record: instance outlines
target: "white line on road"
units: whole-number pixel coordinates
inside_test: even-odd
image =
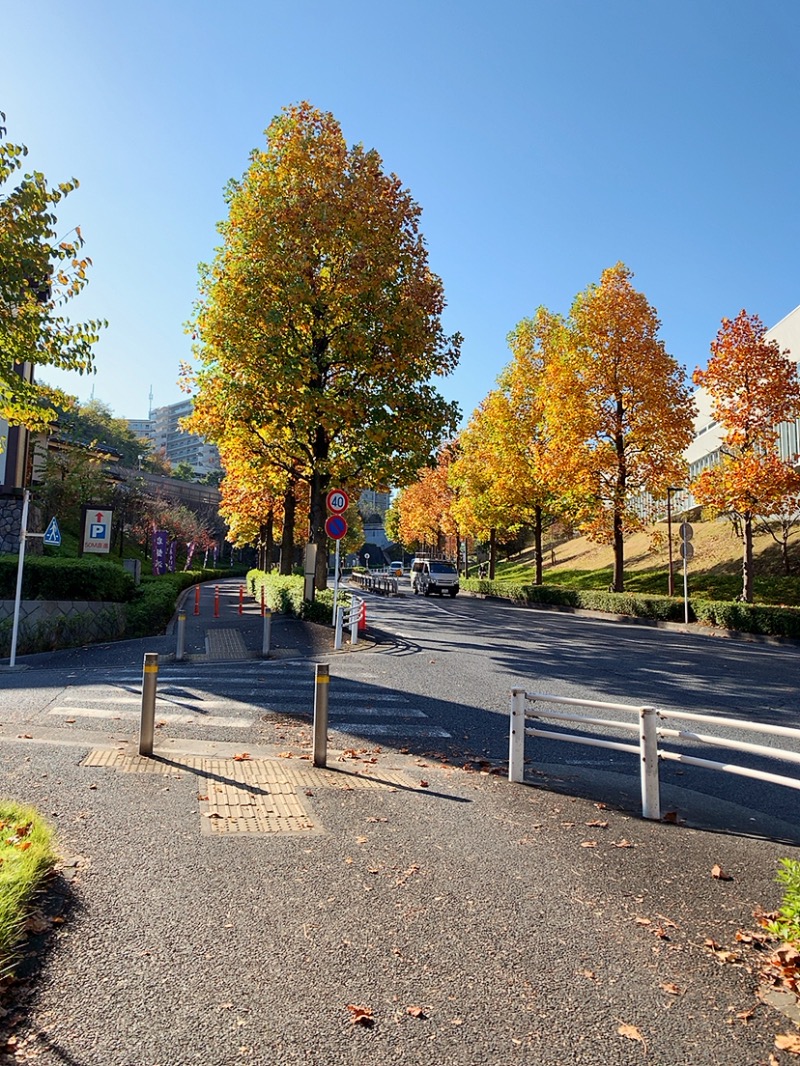
[[[193,724],[219,728],[249,728],[253,723],[252,719],[196,714],[186,714],[162,713],[157,710],[156,715],[157,720],[173,724]],[[47,713],[51,715],[74,718],[87,718],[117,720],[121,719],[130,720],[138,720],[140,715],[132,711],[121,710],[116,714],[110,714],[108,709],[83,707],[54,707]]]

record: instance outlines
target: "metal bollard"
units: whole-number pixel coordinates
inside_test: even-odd
[[[214,617],[217,618],[219,617],[219,585],[215,586],[214,607]]]
[[[262,583],[261,588],[261,597],[260,595],[261,603],[261,613],[263,617],[265,613],[265,593],[264,586]]]
[[[195,590],[194,615],[200,615],[200,585],[196,585]]]
[[[245,591],[244,585],[240,585],[239,592],[239,602],[238,611],[239,615],[243,615],[244,590]]]
[[[313,766],[326,768],[327,762],[328,701],[330,676],[329,671],[329,664],[317,664],[315,672],[315,692],[313,726]]]
[[[272,612],[270,608],[265,608],[263,612],[262,653],[262,658],[266,658],[270,655],[271,635],[271,628]]]
[[[176,646],[175,661],[183,661],[185,654],[185,638],[186,616],[185,610],[178,613],[177,628]]]
[[[158,663],[158,653],[145,653],[143,669],[142,690],[142,701],[140,727],[139,750],[139,755],[152,755],[153,747],[155,707],[157,685]]]
[[[341,650],[342,646],[343,629],[345,608],[341,606],[337,607],[335,623],[335,631],[334,650]]]

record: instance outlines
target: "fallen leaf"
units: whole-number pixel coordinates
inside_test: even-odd
[[[427,1016],[425,1011],[423,1007],[417,1006],[408,1006],[406,1009],[407,1013],[412,1017],[420,1019],[425,1019]]]
[[[246,761],[251,760],[251,756],[248,752],[244,752],[239,754],[234,754],[233,761]]]
[[[364,836],[358,836],[356,839],[356,843],[360,845],[364,844],[368,841],[368,837]]]
[[[421,780],[420,783],[420,787],[423,788],[428,788],[430,783],[426,780]]]
[[[68,718],[64,720],[66,724],[75,724],[76,720],[75,718]]]
[[[660,986],[663,991],[671,995],[676,996],[681,995],[681,990],[674,982],[661,982]]]
[[[604,821],[599,819],[596,819],[585,823],[587,827],[607,828],[609,824],[608,821]]]
[[[222,815],[215,811],[210,812],[204,812],[203,816],[210,819],[213,818],[217,819],[221,819]]]
[[[353,1025],[361,1025],[367,1027],[371,1027],[374,1023],[374,1019],[372,1010],[369,1006],[348,1004],[346,1009],[351,1012],[351,1021]]]
[[[670,811],[663,814],[662,821],[668,823],[672,824],[676,824],[678,820],[678,811]]]
[[[596,980],[596,973],[589,969],[581,969],[583,970],[576,971],[576,975],[584,977],[591,980]]]
[[[800,1033],[793,1033],[777,1034],[774,1041],[776,1047],[781,1050],[787,1051],[792,1054],[800,1055]]]
[[[598,845],[596,840],[587,840],[581,842],[580,846],[583,848],[594,848]]]
[[[199,802],[200,801],[208,801],[209,797],[207,794],[198,794],[197,798]]]
[[[711,878],[722,881],[732,881],[733,877],[724,872],[722,868],[717,864],[712,867],[711,874]]]
[[[618,1034],[627,1038],[628,1039],[639,1042],[646,1048],[646,1043],[644,1038],[638,1028],[632,1025],[626,1024],[621,1024],[617,1030]]]
[[[611,846],[617,848],[632,848],[636,846],[633,843],[624,838],[619,841],[615,841],[611,842]]]
[[[647,926],[651,924],[651,919],[646,917],[635,917],[635,923],[640,925]]]

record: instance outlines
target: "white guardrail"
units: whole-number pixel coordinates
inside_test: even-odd
[[[685,740],[800,764],[800,753],[682,728],[666,728],[659,723],[672,720],[700,723],[705,727],[721,727],[800,740],[800,729],[769,725],[716,716],[556,696],[513,689],[511,700],[509,750],[509,781],[522,782],[524,771],[525,736],[531,736],[630,753],[639,756],[643,818],[660,820],[660,794],[659,763],[662,759],[751,778],[800,790],[800,779],[783,776],[727,762],[718,762],[659,747],[660,739]],[[580,723],[582,727],[594,726],[638,733],[638,744],[547,730],[527,725],[528,718]],[[638,720],[633,722],[594,717],[568,711],[557,711],[540,708],[543,703],[579,708],[587,708],[635,716]]]
[[[350,642],[353,647],[358,643],[358,636],[359,626],[366,601],[359,597],[352,596],[349,609],[342,606],[337,607],[336,617],[334,650],[340,650],[342,646],[343,630],[346,625],[350,630]]]

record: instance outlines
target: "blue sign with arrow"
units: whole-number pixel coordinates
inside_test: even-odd
[[[51,520],[44,534],[43,540],[43,544],[58,547],[61,543],[61,534],[55,515]]]

